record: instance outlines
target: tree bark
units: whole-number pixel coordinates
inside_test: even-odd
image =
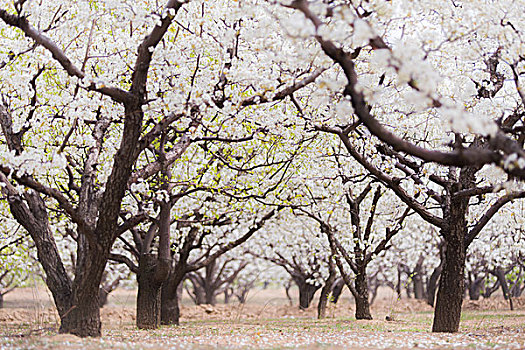
[[[509,306],[511,311],[513,311],[514,307],[512,298],[505,275],[504,271],[500,268],[498,268],[492,273],[497,277],[502,289],[503,294],[505,299],[509,301]]]
[[[310,284],[303,280],[298,280],[294,279],[294,280],[297,285],[299,289],[299,308],[304,310],[308,308],[310,305],[315,293],[320,287],[315,285]]]
[[[108,301],[109,291],[103,288],[99,288],[99,306],[100,308],[104,307],[107,303]]]
[[[101,328],[100,311],[98,300],[98,287],[94,297],[92,291],[85,291],[82,297],[77,300],[71,310],[61,318],[61,325],[58,333],[68,333],[76,335],[80,337],[97,337],[101,336]]]
[[[179,325],[180,319],[180,315],[179,300],[178,296],[164,296],[165,291],[163,287],[161,295],[162,295],[161,300],[161,325]]]
[[[34,242],[37,249],[37,257],[45,273],[45,282],[52,295],[60,317],[69,312],[72,306],[72,282],[64,267],[53,236],[49,229],[49,221],[46,207],[44,202],[40,195],[34,192],[29,192],[24,194],[23,200],[19,195],[7,197],[13,217],[27,230]]]
[[[465,276],[464,276],[466,253],[465,239],[467,231],[467,222],[468,198],[457,197],[451,196],[450,204],[448,204],[444,211],[445,223],[441,233],[445,240],[444,255],[444,259],[437,297],[432,332],[457,332],[459,329],[462,301],[463,301]]]
[[[415,299],[419,300],[423,300],[426,299],[426,293],[423,281],[423,267],[422,269],[423,261],[423,256],[420,256],[420,258],[417,263],[414,270],[412,278],[414,294]]]
[[[215,295],[216,289],[212,288],[206,288],[204,292],[205,298],[205,303],[211,305],[215,305],[216,303],[216,293]]]
[[[427,303],[434,308],[435,304],[436,292],[438,288],[438,284],[440,276],[441,276],[442,268],[442,261],[439,266],[435,268],[427,282]]]
[[[446,249],[446,255],[438,291],[434,317],[433,332],[457,332],[459,328],[461,309],[463,299],[464,285],[465,251],[462,242],[454,241],[456,242],[448,242]]]
[[[73,283],[72,294],[72,306],[61,318],[60,333],[68,333],[76,335],[80,337],[97,337],[101,336],[101,326],[99,300],[99,288],[109,255],[109,251],[110,247],[105,247],[99,244],[94,239],[88,240],[86,234],[80,233],[77,242],[77,259],[75,269],[75,279]]]
[[[178,291],[184,276],[184,274],[179,271],[172,271],[169,276],[166,282],[162,285],[161,290],[161,325],[179,325],[180,317],[179,299],[180,295]],[[177,265],[174,267],[177,268]]]
[[[366,266],[361,268],[359,272],[355,278],[355,292],[354,296],[356,304],[356,309],[355,316],[358,320],[362,319],[371,320],[373,319],[370,310],[369,298],[367,277],[366,274]]]
[[[332,291],[332,296],[331,303],[332,301],[335,305],[337,303],[342,293],[345,283],[343,279],[342,278],[338,278],[334,283]]]
[[[469,282],[468,289],[469,299],[472,300],[479,300],[479,299],[481,295],[481,290],[483,286],[484,282],[484,278],[480,277],[475,276],[477,275],[471,275],[473,276],[469,276]]]
[[[337,276],[333,262],[330,261],[330,265],[329,268],[330,272],[328,277],[321,291],[321,294],[319,299],[318,308],[318,319],[323,319],[326,315],[326,309],[331,290]]]
[[[159,260],[155,254],[143,254],[140,259],[139,264],[139,272],[137,276],[138,284],[137,307],[137,318],[136,322],[139,329],[157,329],[161,323],[161,286],[164,281],[161,277],[159,280],[159,269],[169,269],[169,262],[165,261]]]

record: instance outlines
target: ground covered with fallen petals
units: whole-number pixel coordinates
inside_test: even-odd
[[[505,301],[497,298],[478,302],[465,302],[460,332],[453,334],[434,334],[430,332],[432,320],[432,309],[424,303],[412,300],[382,298],[372,307],[373,321],[357,321],[353,316],[353,306],[350,298],[343,298],[337,306],[331,306],[325,319],[317,321],[315,306],[303,312],[296,307],[288,305],[286,300],[272,294],[276,291],[262,291],[246,305],[235,304],[211,306],[207,305],[193,306],[186,303],[182,309],[181,326],[164,327],[154,331],[140,331],[134,325],[133,292],[122,292],[107,306],[102,309],[103,337],[99,339],[81,339],[74,336],[57,334],[58,318],[49,301],[43,298],[28,300],[27,290],[12,296],[5,309],[0,309],[0,349],[176,349],[249,348],[272,349],[292,348],[325,349],[449,348],[478,349],[525,349],[525,300],[515,300],[516,310],[510,312]],[[392,320],[386,322],[386,315]]]

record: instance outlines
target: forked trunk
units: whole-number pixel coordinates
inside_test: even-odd
[[[194,287],[194,294],[195,300],[194,300],[196,305],[199,305],[206,304],[206,299],[204,289],[203,289],[200,287]]]
[[[297,285],[299,289],[299,305],[300,309],[307,309],[310,305],[315,293],[320,287],[303,281],[299,282],[296,282]]]

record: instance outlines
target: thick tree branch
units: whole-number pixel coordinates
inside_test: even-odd
[[[501,150],[507,155],[514,153],[525,158],[525,153],[517,142],[510,139],[500,132],[490,138],[491,149],[470,147],[466,149],[460,147],[450,152],[432,150],[420,147],[399,137],[385,128],[370,112],[371,108],[367,103],[362,92],[357,89],[358,80],[352,55],[345,52],[343,48],[337,46],[332,42],[317,35],[315,37],[324,52],[328,56],[341,67],[348,81],[343,94],[350,97],[354,112],[371,133],[390,146],[396,151],[403,152],[427,161],[435,162],[443,165],[462,166],[481,166],[485,164],[495,164],[502,167],[504,157],[496,150]],[[318,28],[323,24],[321,20],[309,10],[307,0],[294,0],[290,6],[300,11]],[[369,43],[373,49],[383,48],[388,50],[388,47],[381,38],[375,36]],[[525,169],[504,169],[514,175],[525,178]],[[410,86],[417,90],[415,83],[411,81]],[[434,105],[439,106],[439,101],[435,101]]]
[[[182,1],[174,0],[169,0],[165,8],[164,16],[160,21],[160,25],[156,25],[154,29],[150,33],[143,41],[138,48],[138,54],[133,71],[132,82],[130,92],[135,96],[140,98],[141,102],[145,102],[144,98],[146,93],[146,84],[151,61],[155,48],[164,36],[172,22],[175,15],[184,3],[188,2],[189,0]]]
[[[139,270],[138,266],[130,259],[127,257],[123,255],[114,253],[110,253],[109,260],[125,264],[133,273],[138,274]]]
[[[56,43],[33,27],[25,17],[20,17],[16,15],[10,14],[4,9],[0,9],[0,18],[7,24],[20,29],[29,37],[34,40],[37,44],[41,45],[49,51],[53,57],[66,71],[70,76],[85,79],[85,73],[73,64],[62,49],[60,49]],[[90,83],[87,89],[99,92],[110,97],[115,101],[123,103],[132,100],[133,96],[129,93],[117,87],[101,86],[100,84]]]

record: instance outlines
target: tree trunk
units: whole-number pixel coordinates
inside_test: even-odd
[[[0,294],[0,309],[4,308],[4,295],[2,294]]]
[[[101,336],[101,326],[99,300],[99,279],[91,278],[86,276],[81,283],[75,283],[73,291],[73,307],[61,317],[61,325],[58,333],[68,333],[76,335],[80,337],[97,337]]]
[[[61,333],[70,333],[82,337],[97,337],[101,336],[101,327],[99,299],[99,288],[109,255],[109,248],[105,249],[102,245],[95,241],[89,241],[84,234],[80,234],[78,239],[77,256],[77,260],[75,270],[75,279],[73,283],[72,296],[72,307],[61,316],[61,325],[59,331]]]
[[[464,285],[465,251],[463,241],[449,241],[446,248],[445,258],[437,295],[437,300],[435,310],[433,328],[433,332],[457,332],[459,328],[461,309],[463,299]]]
[[[169,276],[167,281],[162,285],[161,290],[161,325],[179,325],[180,314],[179,301],[180,297],[179,288],[182,284],[183,274],[172,271]]]
[[[335,269],[335,267],[331,261],[330,263],[330,272],[328,277],[323,288],[322,287],[321,294],[319,299],[318,308],[318,319],[323,319],[326,315],[326,308],[332,287],[335,281],[337,275]]]
[[[171,295],[168,297],[161,296],[161,325],[179,325],[180,319],[179,297],[175,295],[175,296]],[[164,289],[162,289],[161,295],[164,295]]]
[[[397,279],[395,289],[397,296],[398,300],[399,299],[401,298],[402,288],[402,277],[401,277],[403,272],[401,267],[399,266],[398,265],[397,272]],[[408,297],[408,292],[407,295]]]
[[[249,292],[251,288],[243,288],[243,289],[239,291],[236,295],[237,298],[240,304],[245,304],[247,299],[248,293]]]
[[[107,303],[108,301],[109,291],[106,289],[101,287],[100,289],[99,287],[99,306],[100,308],[104,307]]]
[[[332,296],[331,303],[332,301],[335,305],[337,303],[342,293],[345,283],[343,279],[342,278],[338,278],[334,283],[332,291]]]
[[[434,307],[435,305],[435,301],[436,293],[440,276],[441,276],[442,268],[442,261],[439,266],[435,269],[434,270],[431,275],[427,282],[427,302],[430,306]]]
[[[354,296],[356,304],[356,310],[355,315],[356,319],[361,320],[359,319],[373,320],[372,316],[370,312],[369,298],[367,278],[366,273],[366,267],[362,267],[359,272],[356,276],[355,281],[355,292]]]
[[[459,327],[464,290],[465,275],[464,277],[466,253],[465,239],[467,231],[467,222],[466,217],[468,205],[468,199],[452,197],[451,201],[444,213],[445,224],[441,231],[442,235],[445,240],[444,253],[444,261],[442,261],[442,269],[437,297],[432,332],[457,332]]]
[[[521,286],[522,284],[522,278],[523,270],[521,266],[519,266],[519,270],[517,275],[510,289],[510,293],[511,297],[518,298],[521,296],[523,289]]]
[[[203,288],[195,284],[192,286],[194,287],[193,291],[195,304],[198,305],[206,304],[206,294]]]
[[[426,299],[424,283],[423,282],[423,271],[422,267],[423,263],[423,256],[420,256],[420,258],[417,263],[415,267],[412,279],[413,285],[414,295],[415,299],[419,300],[423,300]]]
[[[511,291],[511,295],[512,297],[517,298],[521,297],[521,295],[524,289],[524,287],[522,287],[522,282],[520,278],[521,278],[521,271],[520,274],[512,286]]]
[[[299,305],[300,309],[307,309],[310,305],[315,293],[320,287],[315,285],[310,284],[304,281],[295,281],[299,289]]]
[[[21,196],[8,196],[8,200],[11,212],[16,220],[27,230],[34,242],[37,249],[37,257],[45,273],[45,282],[51,293],[60,318],[72,309],[72,281],[67,273],[60,256],[54,237],[50,230],[49,220],[45,203],[39,194],[33,191],[23,194],[27,204],[23,201]]]
[[[217,291],[213,288],[206,288],[205,293],[204,291],[205,297],[205,304],[214,305],[216,304],[216,298],[215,291]]]
[[[230,288],[226,288],[223,293],[224,295],[224,304],[229,304],[231,296],[233,295],[233,293]]]
[[[101,328],[100,311],[98,299],[98,287],[95,292],[91,291],[88,293],[82,293],[87,296],[75,302],[71,310],[61,318],[61,325],[58,333],[68,333],[76,335],[80,337],[97,337],[101,336]],[[86,295],[91,294],[90,297]]]
[[[162,277],[166,276],[170,266],[169,262],[163,262],[154,254],[142,254],[139,261],[139,272],[137,275],[138,284],[137,307],[136,313],[137,315],[136,322],[138,329],[156,329],[160,326],[161,314],[161,287],[164,280]],[[163,269],[167,270],[160,272]]]
[[[425,294],[424,285],[420,274],[416,274],[413,278],[413,283],[414,295],[415,299],[419,300],[423,300],[427,298],[425,298]]]
[[[507,282],[504,271],[500,268],[497,268],[493,273],[498,279],[500,283],[503,293],[505,299],[510,301],[509,302],[509,306],[511,311],[515,310],[514,309],[513,302]]]
[[[469,299],[472,300],[479,300],[479,299],[481,295],[481,290],[483,286],[484,282],[484,278],[478,277],[476,275],[472,274],[472,276],[469,276],[469,282],[468,289]]]
[[[293,306],[293,300],[290,293],[290,290],[292,286],[291,282],[289,281],[284,285],[285,291],[285,293],[289,302],[289,305],[292,306]]]

